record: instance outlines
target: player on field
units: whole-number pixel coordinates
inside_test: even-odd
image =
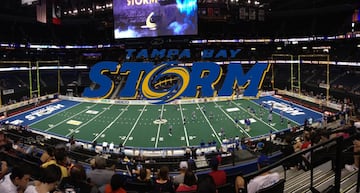
[[[192,120],[195,120],[196,119],[196,115],[195,111],[192,111]]]
[[[268,122],[271,126],[272,124],[273,115],[272,117],[272,111],[270,111],[268,115]]]
[[[172,132],[173,126],[171,125],[170,124],[168,130],[169,134],[168,132],[169,136],[172,136]]]
[[[282,109],[280,112],[280,117],[281,125],[283,125],[284,121],[284,112]]]
[[[246,127],[247,128],[245,129],[248,133],[250,130],[250,128],[251,122],[249,118],[247,118],[244,120]]]

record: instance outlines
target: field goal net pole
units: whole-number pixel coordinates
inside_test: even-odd
[[[52,69],[52,68],[56,67],[57,73],[57,93],[60,93],[61,78],[60,69],[60,61],[58,60],[51,60],[49,61],[36,61],[36,65],[37,89],[37,93],[38,97],[41,96],[41,92],[40,75],[40,71],[43,67],[48,67],[49,64],[53,64],[57,66],[51,66],[51,71]],[[45,63],[45,66],[44,65]]]
[[[291,76],[292,78],[293,71],[293,62],[294,56],[290,54],[272,54],[270,63],[271,67],[271,80],[272,90],[277,90],[277,88],[275,88],[275,72],[274,68],[275,64],[280,63],[280,64],[282,63],[287,64],[289,61],[291,64]],[[293,79],[291,78],[290,83],[291,81],[291,91],[294,92],[294,84]]]
[[[5,67],[6,64],[10,64],[12,68],[13,67],[20,68],[18,67],[20,66],[15,64],[20,64],[27,67],[24,67],[28,70],[29,78],[29,97],[31,100],[32,96],[32,85],[31,68],[31,61],[0,61],[0,63],[1,67],[0,68],[4,67]],[[0,108],[2,105],[2,90],[0,90]],[[7,69],[10,66],[6,66]]]
[[[330,81],[330,61],[329,63],[330,58],[328,54],[310,54],[308,55],[298,55],[298,61],[299,81],[300,79],[300,66],[304,64],[327,65],[326,66],[326,82],[325,86],[326,92],[326,102],[329,102]],[[300,95],[301,88],[300,81],[299,83],[299,88],[298,86],[299,92]],[[325,59],[326,60],[321,60],[321,59]]]

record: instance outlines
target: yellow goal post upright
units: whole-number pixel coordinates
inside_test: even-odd
[[[298,59],[297,61],[299,65],[299,73],[301,70],[300,68],[305,67],[306,65],[325,66],[325,80],[321,80],[323,81],[318,85],[316,85],[320,88],[324,88],[326,91],[326,102],[329,102],[330,80],[330,56],[327,54],[307,54],[303,55],[298,55]],[[301,85],[299,85],[299,91],[301,91]]]
[[[54,80],[54,82],[50,81],[45,83],[48,84],[54,83],[57,85],[54,85],[56,89],[52,93],[48,93],[47,94],[51,94],[56,93],[60,94],[61,84],[61,72],[60,61],[58,60],[50,60],[46,61],[40,60],[35,62],[36,80],[37,92],[37,96],[39,97],[46,94],[46,93],[42,93],[41,90],[42,92],[41,84],[42,78],[53,78],[55,77],[51,77],[41,76],[41,73],[46,71],[53,72],[56,70],[56,76]],[[33,70],[35,69],[33,68],[32,68]]]
[[[282,90],[281,88],[277,88],[275,84],[275,82],[277,78],[275,77],[277,76],[275,72],[276,68],[283,69],[284,69],[289,66],[289,62],[290,64],[290,70],[285,72],[285,74],[291,75],[287,78],[290,80],[290,88],[291,92],[294,92],[296,86],[295,85],[293,77],[294,77],[294,67],[293,63],[294,59],[294,56],[290,54],[272,54],[269,63],[271,66],[271,82],[272,90],[276,91],[277,90]]]
[[[32,84],[31,65],[31,61],[17,61],[13,60],[15,61],[0,61],[0,67],[1,71],[0,74],[3,73],[11,72],[17,70],[22,71],[26,71],[28,72],[29,96],[30,100],[32,97],[32,93],[33,93],[32,88]],[[2,101],[2,96],[4,91],[1,88],[0,93],[0,106],[1,108],[3,104]],[[15,69],[12,69],[13,68]]]

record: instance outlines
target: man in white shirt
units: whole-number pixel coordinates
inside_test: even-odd
[[[264,173],[263,173],[258,176],[257,176],[251,180],[250,181],[247,186],[247,192],[250,193],[255,193],[260,190],[268,187],[274,184],[279,181],[280,177],[278,173],[274,173],[266,172]]]
[[[12,170],[12,172],[6,175],[2,181],[0,181],[0,192],[3,193],[17,193],[25,190],[29,181],[30,177],[30,172],[29,172],[24,168],[14,167]]]
[[[255,193],[262,189],[269,187],[274,184],[278,182],[280,180],[280,176],[277,172],[271,173],[270,171],[266,171],[250,180],[250,181],[247,185],[247,193]],[[240,176],[239,175],[236,179],[235,183],[236,193],[240,193],[245,192],[245,180]],[[258,168],[260,169],[269,165],[269,161],[267,157],[263,155],[258,158]]]

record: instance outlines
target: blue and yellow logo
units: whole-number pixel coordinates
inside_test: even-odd
[[[153,100],[155,104],[164,104],[183,97],[189,98],[198,97],[230,96],[235,94],[236,87],[240,87],[244,89],[243,97],[257,97],[266,73],[269,69],[270,65],[266,63],[257,63],[253,65],[251,69],[244,73],[243,66],[239,63],[231,63],[226,66],[226,75],[223,70],[216,62],[194,62],[191,67],[180,66],[175,62],[169,62],[157,65],[152,62],[125,62],[121,65],[116,62],[110,61],[104,61],[96,64],[92,67],[89,75],[91,80],[98,85],[95,89],[88,87],[84,90],[83,96],[91,98],[107,98],[112,94],[115,86],[114,82],[108,75],[121,75],[126,78],[125,84],[118,94],[119,97],[127,99],[136,99],[140,93],[145,99]],[[221,77],[223,79],[220,84]]]

